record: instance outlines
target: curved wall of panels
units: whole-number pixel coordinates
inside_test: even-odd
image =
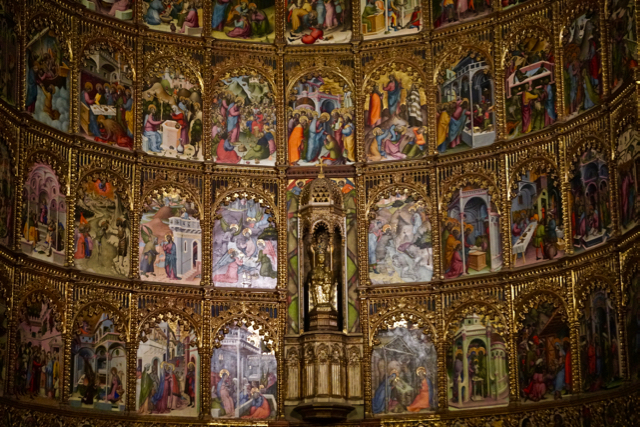
[[[342,425],[637,425],[639,351],[640,140],[638,136],[636,2],[615,1],[321,0],[317,1],[135,0],[1,0],[0,5],[0,275],[0,401],[5,425],[207,424],[222,425],[302,425],[304,404],[333,402],[353,407]],[[305,222],[322,196],[336,206],[319,214],[336,221],[329,261],[338,275],[330,303],[336,308],[338,332],[314,336],[310,313],[318,302],[310,293],[317,228]]]

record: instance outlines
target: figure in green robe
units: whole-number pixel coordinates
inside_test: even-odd
[[[277,272],[272,268],[272,264],[270,258],[265,254],[263,250],[260,250],[258,254],[258,260],[261,264],[260,271],[260,275],[263,277],[277,278]]]
[[[149,374],[150,365],[146,363],[144,370],[142,374],[140,391],[139,404],[139,408],[142,409],[146,402],[151,396],[153,387],[153,382]]]
[[[366,33],[372,32],[372,26],[371,22],[368,18],[377,14],[378,10],[373,0],[369,0],[366,5],[362,14],[362,22],[366,27]]]

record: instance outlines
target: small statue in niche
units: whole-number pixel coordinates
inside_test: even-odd
[[[311,276],[311,283],[310,290],[312,295],[314,307],[317,310],[323,311],[332,310],[333,306],[332,302],[334,290],[333,273],[331,264],[328,266],[325,264],[327,248],[329,255],[329,259],[332,259],[333,246],[328,243],[328,236],[324,234],[317,239],[317,250],[312,245],[310,248],[313,254],[314,264]]]

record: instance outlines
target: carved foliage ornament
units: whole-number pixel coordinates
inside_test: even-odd
[[[552,50],[553,46],[552,39],[552,35],[549,30],[549,19],[541,15],[526,15],[523,20],[510,29],[509,36],[504,44],[503,63],[503,68],[507,68],[512,58],[512,52],[521,50],[521,44],[528,39],[536,38],[545,42],[548,44],[548,49]]]
[[[376,213],[379,209],[378,204],[381,200],[390,198],[391,196],[404,195],[407,199],[411,198],[416,202],[418,206],[423,206],[428,209],[430,205],[429,198],[420,190],[412,186],[403,184],[401,185],[393,185],[384,187],[372,194],[368,211],[368,220],[372,220],[376,218]]]
[[[99,162],[95,162],[80,170],[80,178],[78,181],[78,186],[88,183],[92,183],[98,180],[104,183],[108,182],[112,186],[114,193],[116,193],[122,204],[122,205],[128,209],[132,209],[132,200],[128,189],[131,188],[117,171],[119,170],[118,166],[108,161],[103,161]],[[108,170],[110,166],[112,170]]]
[[[577,314],[579,318],[585,315],[585,305],[590,299],[593,292],[599,290],[606,291],[613,301],[614,306],[618,300],[617,286],[615,282],[609,278],[618,276],[615,273],[601,266],[597,268],[598,273],[594,267],[580,278],[575,288],[577,305]]]
[[[29,42],[42,34],[52,32],[62,47],[62,52],[63,58],[71,61],[72,57],[71,40],[67,37],[71,33],[65,24],[63,24],[49,15],[36,15],[28,26],[31,36],[28,38]]]
[[[216,202],[212,210],[213,219],[218,220],[222,217],[217,212],[222,205],[227,206],[238,199],[245,199],[252,200],[258,203],[261,207],[265,209],[264,213],[269,215],[268,222],[276,227],[279,213],[277,209],[274,209],[275,204],[271,195],[261,189],[255,182],[243,177],[236,182],[231,183],[228,187],[217,188],[215,197]]]
[[[84,59],[87,59],[94,55],[103,51],[109,52],[111,54],[118,52],[122,54],[125,60],[124,67],[126,71],[123,75],[128,79],[135,82],[135,78],[133,54],[130,49],[127,48],[112,40],[100,37],[90,40],[85,46],[83,51]]]
[[[34,166],[38,164],[45,164],[51,167],[55,173],[61,187],[66,187],[68,168],[67,162],[63,160],[55,154],[50,151],[44,150],[37,150],[27,157],[25,164],[28,166],[23,169],[23,179],[26,179]]]
[[[145,85],[149,85],[153,79],[164,77],[167,68],[177,75],[182,75],[192,84],[197,86],[200,92],[202,92],[204,87],[204,82],[199,72],[189,59],[183,55],[174,55],[170,56],[162,56],[154,60],[151,64],[146,67],[143,77]]]
[[[550,177],[554,186],[559,187],[560,183],[558,175],[558,168],[557,166],[551,157],[545,154],[538,152],[516,164],[513,168],[510,182],[511,190],[518,190],[518,183],[521,179],[521,176],[530,171],[538,175],[544,174]]]
[[[60,297],[59,293],[51,283],[46,278],[42,277],[35,281],[31,282],[25,286],[26,292],[22,297],[18,305],[17,315],[20,322],[28,320],[27,309],[29,306],[37,303],[46,304],[51,308],[56,327],[61,333],[63,329],[62,327],[64,320],[64,304]]]
[[[479,62],[485,61],[489,67],[481,72],[493,76],[493,65],[490,53],[490,44],[475,41],[475,42],[467,44],[459,44],[442,55],[444,58],[437,67],[434,77],[434,83],[439,86],[443,84],[446,80],[446,72],[453,67],[464,58],[470,57]]]
[[[127,341],[127,318],[119,310],[109,303],[101,301],[94,301],[83,306],[78,312],[76,318],[74,332],[80,335],[82,332],[83,321],[87,318],[92,318],[103,313],[107,315],[109,319],[113,322],[115,329],[119,334],[119,339],[122,341]]]
[[[277,328],[270,324],[272,321],[266,311],[262,310],[260,305],[256,304],[248,304],[242,303],[230,305],[230,308],[221,314],[219,318],[212,319],[212,348],[220,348],[224,339],[225,335],[229,333],[229,328],[233,326],[242,327],[250,327],[260,335],[267,349],[277,351],[278,347]]]
[[[387,63],[375,69],[371,74],[366,77],[364,87],[377,84],[381,77],[401,72],[405,74],[411,79],[411,83],[416,85],[418,87],[423,87],[425,81],[423,73],[417,66],[405,60],[398,58]]]

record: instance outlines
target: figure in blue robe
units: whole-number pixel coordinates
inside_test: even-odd
[[[229,0],[217,0],[215,3],[212,16],[212,21],[211,25],[213,31],[223,31],[225,22],[227,15],[227,10],[230,4]]]
[[[85,97],[89,95],[87,93],[84,89],[81,94],[81,99],[83,104],[87,106],[89,110],[89,130],[92,135],[95,136],[99,137],[100,135],[100,130],[98,126],[97,119],[96,115],[93,112],[90,107],[85,100]]]
[[[396,373],[392,373],[392,374],[382,381],[378,387],[374,395],[372,402],[372,410],[374,414],[382,413],[386,410],[387,394],[387,388],[390,392],[393,386],[392,383],[396,379],[397,375]]]
[[[159,25],[163,22],[160,19],[160,13],[165,9],[161,0],[153,0],[149,3],[149,7],[146,14],[143,18],[146,23],[150,25]]]
[[[311,162],[315,161],[318,157],[320,153],[323,146],[324,140],[324,127],[322,123],[318,124],[318,119],[314,117],[314,118],[309,126],[309,139],[308,146],[306,154],[306,161]]]
[[[557,119],[557,115],[555,109],[555,93],[551,84],[547,84],[546,87],[547,98],[545,102],[545,108],[548,116],[555,122]]]
[[[165,374],[164,369],[161,369],[159,380],[158,387],[155,394],[151,397],[151,400],[154,405],[155,406],[162,398],[164,390],[164,385],[165,383],[164,378]]]
[[[122,107],[124,108],[125,112],[130,111],[131,111],[133,103],[133,98],[129,97]],[[131,126],[132,128],[132,123],[127,123],[127,125],[126,129],[127,133],[130,138],[133,138],[133,135],[130,129]],[[126,113],[125,116],[126,118]]]
[[[35,104],[37,100],[38,83],[35,72],[32,66],[27,68],[27,91],[25,105],[29,112],[33,112],[35,109]],[[29,58],[26,59],[29,61]]]

